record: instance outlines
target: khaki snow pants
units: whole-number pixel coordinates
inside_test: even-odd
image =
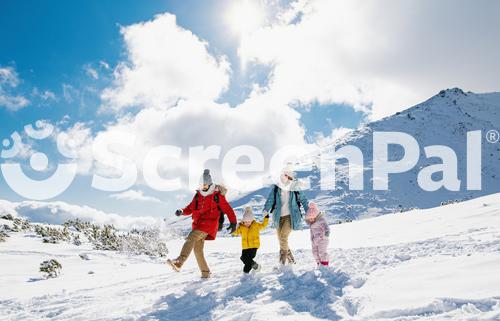
[[[189,256],[193,249],[200,270],[203,276],[209,276],[210,272],[208,265],[204,257],[204,245],[205,239],[208,235],[208,234],[199,230],[192,230],[188,236],[182,248],[179,256],[177,260],[180,264],[182,266]]]
[[[280,217],[279,225],[277,230],[277,234],[279,242],[280,248],[280,253],[288,253],[289,250],[288,241],[289,236],[292,230],[291,225],[291,217],[289,214],[288,216]]]

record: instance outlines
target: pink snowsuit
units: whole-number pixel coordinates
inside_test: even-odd
[[[318,265],[328,265],[329,260],[327,251],[329,242],[329,235],[330,231],[329,226],[326,220],[323,212],[317,216],[315,221],[310,225],[311,240],[312,246],[312,252],[315,259]]]

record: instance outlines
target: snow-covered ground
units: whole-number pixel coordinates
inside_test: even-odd
[[[385,216],[333,226],[330,248],[332,267],[316,271],[311,254],[308,230],[291,233],[291,244],[299,263],[292,268],[277,270],[277,239],[271,231],[263,235],[257,259],[263,266],[262,271],[250,277],[243,277],[239,260],[240,238],[223,237],[205,244],[206,254],[215,277],[201,281],[194,257],[190,258],[182,272],[176,274],[164,264],[165,260],[92,250],[87,244],[79,247],[69,244],[42,244],[40,238],[24,233],[12,233],[5,243],[0,243],[0,320],[255,320],[500,320],[500,193],[461,203]],[[53,257],[63,264],[62,275],[54,279],[43,279],[38,271],[39,263]],[[183,240],[171,240],[166,242],[173,257],[178,253]],[[87,253],[91,260],[83,260],[78,256]]]

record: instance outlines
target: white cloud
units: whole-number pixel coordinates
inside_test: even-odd
[[[144,202],[162,203],[161,200],[155,197],[148,196],[144,195],[144,192],[140,190],[127,190],[127,191],[110,195],[110,197],[119,200],[137,201]]]
[[[359,109],[373,108],[373,118],[378,119],[426,99],[441,89],[458,86],[471,91],[497,91],[500,80],[500,21],[497,16],[500,9],[500,3],[481,1],[477,2],[459,1],[374,1],[368,2],[360,0],[346,1],[312,0],[305,3],[299,0],[280,22],[262,29],[243,39],[238,52],[244,61],[254,61],[274,66],[267,94],[278,98],[285,102],[299,100],[304,103],[316,101],[323,103],[348,103]]]
[[[62,84],[63,96],[66,102],[71,103],[73,103],[75,100],[80,98],[80,91],[73,86],[69,84]]]
[[[78,166],[78,173],[83,175],[90,174],[93,167],[93,154],[92,150],[93,138],[92,131],[85,123],[78,122],[66,129],[57,128],[57,135],[54,135],[54,138],[57,138],[57,145],[59,153],[66,157],[76,159]]]
[[[31,102],[28,99],[21,95],[17,95],[11,92],[20,84],[20,80],[16,71],[11,67],[0,67],[0,106],[12,111],[16,111],[25,107]]]
[[[167,108],[173,106],[179,99],[214,100],[228,87],[230,67],[225,56],[216,58],[208,52],[208,44],[189,31],[178,26],[174,15],[166,13],[157,16],[152,20],[120,28],[126,45],[128,60],[119,64],[114,71],[114,82],[113,86],[104,90],[101,96],[107,108],[114,110],[140,105],[141,106]]]
[[[99,60],[99,66],[105,69],[105,70],[109,70],[110,69],[110,65],[105,61],[101,60],[100,62]]]
[[[16,87],[19,83],[20,81],[16,72],[12,67],[1,67],[0,70],[0,84],[9,86],[10,87]]]
[[[188,160],[188,151],[190,147],[215,145],[223,147],[218,161],[209,161],[207,166],[212,168],[214,179],[219,183],[224,182],[220,171],[221,160],[229,149],[241,145],[251,145],[257,147],[268,161],[276,150],[287,145],[304,145],[304,131],[298,122],[299,114],[288,106],[269,105],[259,98],[249,100],[238,107],[232,108],[225,104],[219,104],[212,102],[194,102],[182,101],[176,106],[168,110],[152,108],[145,108],[133,117],[123,117],[115,124],[97,135],[105,135],[110,132],[117,131],[125,132],[134,134],[136,139],[134,147],[129,149],[127,156],[134,159],[140,170],[146,154],[154,147],[162,145],[172,145],[182,148],[183,153],[179,161],[169,159],[162,162],[159,166],[159,174],[166,178],[181,176],[183,183],[183,187],[187,188]],[[242,186],[230,186],[233,191]],[[200,161],[194,157],[195,161]]]
[[[98,71],[89,64],[85,64],[83,68],[85,72],[87,75],[88,76],[95,80],[97,80],[99,79],[99,75]]]
[[[22,143],[18,145],[19,150],[14,158],[5,160],[5,162],[17,162],[20,160],[25,160],[29,159],[31,155],[35,152],[31,144],[33,144],[24,136],[26,135],[21,135],[22,139],[29,142],[22,142]]]
[[[333,143],[344,136],[345,135],[353,131],[353,129],[341,127],[337,128],[332,129],[332,131],[330,135],[326,136],[322,133],[317,133],[316,136],[316,144],[321,147],[328,145]]]
[[[55,94],[52,92],[48,90],[43,91],[40,95],[40,97],[44,100],[55,100],[56,98]]]
[[[44,102],[53,101],[57,100],[55,93],[49,90],[40,91],[37,87],[34,87],[32,91],[32,96],[39,98]]]
[[[161,221],[152,217],[143,216],[139,217],[124,216],[112,213],[108,213],[86,206],[82,206],[74,205],[63,202],[41,202],[35,201],[11,202],[0,200],[0,209],[15,216],[21,216],[27,218],[33,222],[52,224],[61,224],[70,219],[80,219],[84,221],[89,221],[101,225],[108,224],[112,224],[119,229],[126,230],[134,228],[141,228],[161,225]]]
[[[102,96],[106,107],[118,110],[131,106],[141,107],[136,114],[129,113],[119,118],[95,137],[115,131],[131,133],[136,137],[135,145],[126,154],[135,161],[140,171],[145,156],[151,148],[162,145],[173,145],[182,148],[183,152],[181,161],[170,160],[162,162],[159,166],[160,175],[166,178],[182,175],[183,187],[187,187],[187,152],[190,147],[218,145],[222,147],[221,159],[230,148],[242,145],[251,145],[257,147],[268,161],[276,150],[287,145],[304,145],[304,131],[299,122],[300,114],[285,104],[268,97],[255,94],[242,104],[233,108],[228,105],[214,102],[217,97],[227,88],[230,70],[225,57],[216,58],[208,53],[208,44],[198,38],[190,32],[177,26],[173,15],[166,13],[146,22],[123,27],[122,32],[127,48],[127,61],[120,63],[115,72],[114,85],[103,92]],[[214,179],[220,183],[223,179],[220,171],[221,160],[208,162],[206,166],[213,169]],[[234,192],[238,187],[231,185],[230,192]]]

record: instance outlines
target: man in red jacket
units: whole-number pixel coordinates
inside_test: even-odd
[[[167,263],[171,265],[174,270],[178,272],[193,250],[200,270],[202,279],[210,277],[210,271],[203,252],[205,240],[214,240],[218,231],[220,212],[224,213],[229,217],[230,225],[227,229],[232,233],[236,230],[237,219],[232,208],[213,182],[209,170],[205,168],[202,178],[202,189],[198,190],[189,205],[182,209],[176,211],[176,216],[187,215],[192,215],[192,230],[186,239],[180,254],[176,260],[168,260]]]

